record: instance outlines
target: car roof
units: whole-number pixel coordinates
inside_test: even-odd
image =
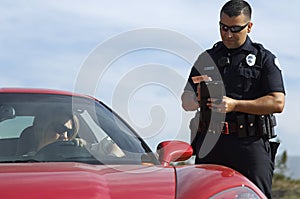
[[[34,94],[53,94],[60,95],[75,96],[87,98],[98,101],[100,101],[91,96],[77,93],[76,92],[61,90],[55,89],[37,88],[0,88],[0,93],[17,93]]]

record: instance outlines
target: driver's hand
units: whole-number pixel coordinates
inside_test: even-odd
[[[83,147],[87,145],[87,143],[84,139],[80,138],[76,138],[72,139],[72,142],[75,143],[76,146]]]
[[[119,148],[119,147],[110,137],[106,136],[105,138],[100,141],[100,142],[102,149],[105,153],[105,154],[110,155],[117,157],[124,157],[125,155],[121,148]]]

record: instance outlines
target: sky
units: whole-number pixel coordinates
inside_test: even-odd
[[[189,141],[188,121],[195,114],[184,112],[181,108],[180,96],[192,64],[203,50],[211,48],[213,44],[220,40],[218,22],[220,9],[226,1],[166,0],[167,1],[121,0],[89,0],[85,1],[75,0],[30,0],[26,1],[16,0],[0,0],[0,87],[20,87],[45,88],[74,91],[94,96],[113,108],[143,137],[153,150],[160,141],[170,139],[177,139]],[[261,43],[279,58],[286,89],[286,105],[283,113],[276,115],[278,124],[276,130],[281,143],[280,151],[286,150],[288,154],[300,156],[300,135],[297,130],[300,120],[298,115],[299,107],[298,103],[300,82],[300,71],[296,69],[300,59],[298,55],[300,51],[300,29],[298,25],[300,18],[298,11],[300,2],[293,0],[286,2],[277,0],[271,1],[249,1],[253,9],[252,20],[254,24],[252,31],[249,35],[253,41]]]

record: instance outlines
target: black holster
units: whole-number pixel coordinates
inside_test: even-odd
[[[270,142],[271,153],[271,157],[273,164],[275,162],[275,158],[277,153],[277,150],[280,144],[280,142],[276,141],[270,141],[269,144]]]
[[[275,116],[273,114],[269,114],[267,115],[263,115],[257,116],[258,127],[258,131],[260,135],[266,137],[267,139],[271,139],[276,137],[277,136],[275,132],[274,127],[277,125]]]

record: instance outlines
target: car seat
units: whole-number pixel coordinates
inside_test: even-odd
[[[30,127],[25,128],[20,135],[18,142],[16,153],[16,155],[23,155],[36,150],[37,141],[36,140],[34,133],[34,127],[32,126],[28,126]]]

